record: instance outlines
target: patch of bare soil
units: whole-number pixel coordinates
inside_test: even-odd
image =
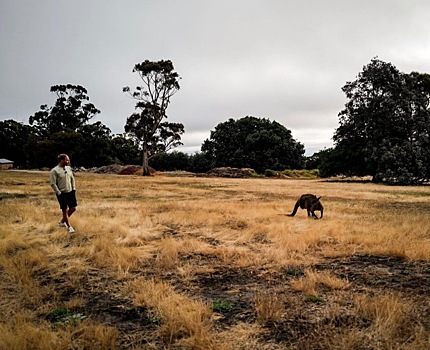
[[[274,341],[300,349],[310,342],[314,344],[312,349],[324,349],[325,345],[320,343],[320,339],[324,338],[326,334],[337,334],[353,327],[365,330],[369,325],[369,320],[356,316],[351,309],[352,303],[347,303],[348,297],[351,302],[356,295],[375,295],[395,292],[402,296],[402,299],[409,300],[416,306],[415,311],[416,322],[425,326],[426,332],[430,332],[430,263],[423,261],[407,261],[401,258],[369,255],[356,255],[349,258],[337,259],[327,259],[323,262],[312,267],[316,271],[330,271],[339,278],[348,279],[352,287],[347,291],[342,292],[344,301],[341,314],[330,318],[324,313],[319,313],[318,307],[310,308],[304,305],[289,310],[290,317],[276,324],[268,326],[270,332],[263,337],[268,341]],[[330,300],[329,291],[325,291],[321,293],[324,300]],[[363,349],[369,348],[363,345]]]
[[[71,310],[74,313],[79,313],[92,320],[103,325],[115,327],[119,330],[120,334],[118,345],[120,349],[124,349],[128,348],[135,343],[144,344],[148,335],[153,333],[157,328],[159,323],[158,319],[154,317],[153,312],[145,307],[137,307],[133,304],[131,296],[126,298],[119,290],[124,286],[116,284],[118,281],[111,278],[97,269],[85,275],[80,275],[79,280],[66,275],[57,277],[54,281],[49,274],[39,276],[39,280],[42,285],[57,285],[56,292],[60,301],[66,302],[74,298],[79,298],[84,301],[83,305],[75,307]],[[50,313],[39,315],[51,322]]]
[[[267,332],[263,337],[262,342],[274,342],[282,345],[302,348],[310,342],[315,344],[315,349],[319,348],[319,337],[325,337],[328,332],[335,333],[353,327],[365,330],[369,325],[369,320],[360,318],[353,313],[353,299],[358,295],[375,295],[395,292],[416,305],[416,321],[425,326],[426,330],[430,333],[430,263],[422,261],[412,262],[400,258],[366,255],[356,255],[349,258],[339,259],[326,259],[321,263],[309,267],[315,271],[329,271],[338,277],[349,281],[352,286],[346,290],[337,291],[327,288],[320,288],[319,292],[322,302],[309,302],[303,293],[292,291],[289,284],[292,279],[300,278],[303,274],[303,269],[293,268],[278,272],[265,270],[239,269],[221,267],[212,272],[200,275],[193,281],[184,285],[179,279],[176,284],[179,290],[211,303],[221,301],[231,306],[228,310],[221,311],[214,327],[224,329],[241,322],[252,323],[256,321],[255,296],[257,292],[274,291],[284,299],[285,314],[279,322],[264,324]],[[327,317],[327,309],[334,299],[341,300],[341,313],[333,317]],[[324,349],[323,343],[320,348]]]
[[[218,315],[214,319],[214,331],[222,331],[240,323],[254,323],[258,320],[255,305],[256,293],[273,292],[281,297],[285,311],[280,321],[263,324],[265,331],[259,338],[262,343],[283,346],[293,349],[307,348],[310,343],[314,344],[313,349],[324,349],[324,344],[319,342],[329,333],[337,334],[353,327],[364,330],[369,326],[369,320],[357,317],[353,310],[354,305],[353,300],[358,295],[374,295],[395,292],[416,305],[416,320],[430,333],[430,263],[422,261],[408,261],[400,258],[370,255],[356,255],[346,258],[326,259],[319,263],[309,267],[315,272],[329,271],[337,277],[348,280],[351,286],[347,290],[337,291],[324,287],[319,290],[320,302],[310,302],[302,292],[296,292],[290,287],[290,282],[303,276],[304,269],[299,267],[277,271],[272,269],[232,268],[227,267],[214,256],[207,254],[189,254],[181,257],[181,261],[189,260],[201,267],[207,267],[208,271],[198,272],[192,278],[184,279],[174,268],[158,271],[157,276],[172,285],[179,292],[212,305],[218,304],[226,306],[213,311]],[[155,317],[152,310],[132,305],[132,296],[126,296],[120,292],[124,287],[120,282],[97,272],[89,274],[73,285],[67,281],[67,275],[57,281],[43,281],[47,284],[57,285],[60,300],[66,301],[73,297],[81,297],[86,303],[74,310],[108,326],[116,326],[120,332],[119,348],[127,348],[135,344],[143,344],[153,341],[153,335],[162,321]],[[153,262],[132,273],[146,279],[154,277]],[[328,317],[327,310],[334,301],[341,307],[340,313],[333,317]]]
[[[30,195],[19,193],[10,193],[0,192],[0,200],[7,199],[21,198],[25,198],[29,196]]]
[[[354,289],[381,288],[385,290],[390,290],[420,295],[430,295],[430,263],[423,261],[408,261],[399,257],[378,256],[370,255],[356,255],[346,259],[331,259],[321,264],[314,266],[315,270],[331,270],[339,277],[347,279],[354,284]]]

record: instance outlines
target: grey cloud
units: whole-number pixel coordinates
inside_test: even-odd
[[[103,112],[98,118],[116,133],[122,133],[126,118],[134,111],[134,102],[122,94],[122,87],[140,85],[138,77],[131,72],[135,63],[145,60],[171,59],[182,78],[180,91],[172,99],[168,112],[170,120],[185,123],[184,149],[199,149],[202,141],[217,124],[228,119],[251,115],[275,119],[293,131],[293,136],[306,145],[307,151],[330,146],[333,133],[338,124],[337,115],[346,101],[340,88],[351,79],[376,55],[405,71],[430,71],[429,55],[430,51],[430,3],[423,0],[344,1],[338,0],[317,1],[255,0],[216,1],[202,0],[175,1],[129,0],[118,2],[100,0],[64,2],[45,0],[34,1],[0,1],[0,119],[13,118],[24,122],[44,103],[53,103],[54,99],[49,92],[50,85],[65,83],[80,84],[87,88],[91,101]]]

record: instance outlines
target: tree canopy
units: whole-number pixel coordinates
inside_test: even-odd
[[[80,85],[69,84],[52,86],[50,90],[57,98],[52,107],[45,104],[29,118],[29,125],[10,120],[0,121],[0,156],[11,159],[19,167],[51,167],[58,153],[69,153],[75,166],[93,167],[111,163],[136,164],[141,156],[145,175],[149,173],[149,162],[162,170],[186,170],[203,172],[215,167],[227,166],[252,168],[261,173],[268,169],[278,171],[287,169],[318,168],[322,176],[343,175],[371,175],[374,181],[395,184],[419,184],[430,180],[430,75],[416,72],[403,73],[392,64],[374,58],[358,74],[355,80],[348,82],[341,88],[347,99],[344,109],[339,114],[339,125],[332,136],[336,146],[317,152],[311,157],[304,158],[304,146],[293,138],[291,131],[279,123],[268,119],[248,116],[219,123],[202,144],[200,153],[189,155],[178,152],[166,153],[182,144],[181,139],[184,132],[184,124],[167,121],[167,111],[171,98],[180,88],[180,78],[169,59],[153,62],[147,60],[134,66],[133,72],[138,74],[143,83],[132,91],[128,86],[122,90],[135,101],[136,112],[126,119],[124,135],[112,135],[111,130],[101,122],[89,123],[100,111],[90,102],[87,90]]]
[[[143,175],[149,175],[149,159],[158,154],[169,150],[182,144],[180,140],[184,130],[183,124],[163,121],[167,116],[166,112],[171,98],[180,88],[179,82],[180,78],[178,74],[174,70],[173,63],[169,60],[162,60],[157,62],[145,61],[135,65],[133,71],[138,73],[143,82],[143,86],[137,86],[132,93],[129,87],[124,87],[123,91],[137,101],[135,107],[138,112],[132,114],[127,120],[125,126],[126,133],[141,144],[142,151]]]
[[[342,89],[348,100],[344,109],[339,113],[340,125],[334,133],[335,149],[331,154],[331,160],[338,168],[332,169],[332,173],[346,173],[350,175],[373,175],[373,181],[404,184],[419,183],[429,179],[430,175],[430,113],[429,109],[430,95],[430,75],[413,72],[409,74],[402,73],[390,63],[374,58],[358,75],[355,81],[347,82]]]
[[[212,163],[212,167],[220,167],[224,166],[248,168],[252,168],[261,173],[268,169],[278,170],[291,169],[301,169],[304,163],[304,146],[299,142],[293,139],[291,131],[286,128],[278,122],[263,118],[259,118],[251,116],[247,116],[237,120],[231,119],[225,122],[219,123],[210,134],[210,138],[204,141],[201,150]]]
[[[68,85],[55,85],[51,87],[50,91],[57,96],[54,106],[49,107],[46,105],[41,105],[39,111],[29,118],[29,123],[35,127],[39,135],[44,136],[48,136],[55,133],[67,130],[71,130],[75,131],[84,125],[97,114],[101,112],[91,103],[87,102],[89,99],[86,89],[79,85],[66,84]]]
[[[14,161],[15,166],[25,167],[29,165],[29,160],[26,153],[25,147],[28,142],[30,137],[36,132],[31,126],[9,119],[10,120],[0,121],[0,143],[1,157],[3,157]]]
[[[53,85],[50,90],[58,97],[52,107],[45,105],[41,106],[41,110],[29,118],[31,126],[11,120],[0,121],[0,156],[13,160],[17,167],[33,168],[50,167],[56,162],[56,158],[59,153],[66,153],[70,155],[74,166],[94,167],[113,163],[134,164],[138,162],[139,151],[138,146],[132,139],[123,135],[112,135],[111,130],[101,122],[89,123],[90,119],[100,112],[93,104],[87,103],[89,99],[86,89],[79,85]]]

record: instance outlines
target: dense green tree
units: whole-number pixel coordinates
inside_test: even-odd
[[[57,98],[53,106],[44,105],[40,106],[40,111],[29,117],[29,123],[35,127],[38,132],[39,136],[47,137],[50,135],[67,130],[71,130],[75,131],[87,123],[92,117],[101,112],[91,103],[87,102],[89,99],[86,89],[79,85],[66,84],[68,85],[53,85],[50,90]]]
[[[83,143],[83,136],[75,131],[68,129],[65,131],[61,131],[53,134],[48,137],[41,137],[37,135],[31,135],[25,147],[26,153],[29,159],[29,167],[34,168],[51,167],[55,165],[58,154],[65,153],[69,155],[72,162],[72,166],[81,166],[79,159],[79,155],[83,152],[91,152],[91,150],[86,150],[81,147]]]
[[[33,167],[50,167],[55,162],[56,156],[60,153],[67,153],[71,158],[74,166],[94,167],[108,164],[117,161],[118,142],[113,140],[110,129],[99,121],[92,124],[88,123],[94,116],[100,112],[93,104],[88,102],[89,98],[86,89],[79,85],[53,85],[50,90],[57,98],[53,106],[42,105],[41,110],[30,116],[29,121],[36,132],[28,138],[25,148],[29,157],[28,166]]]
[[[175,151],[168,153],[162,153],[158,154],[150,160],[150,166],[159,171],[167,171],[186,170],[186,171],[190,170],[190,157],[186,154],[182,152]]]
[[[344,155],[340,154],[340,148],[327,148],[315,153],[307,159],[306,164],[306,169],[310,170],[314,169],[318,169],[320,177],[325,177],[334,176],[340,174],[349,174],[349,170],[347,166],[348,163],[341,161],[344,159]]]
[[[110,147],[111,145],[111,150],[113,158],[113,163],[124,164],[122,165],[133,164],[141,164],[141,157],[140,153],[139,146],[132,138],[127,137],[124,135],[115,135],[111,140]]]
[[[294,140],[290,131],[278,122],[263,118],[248,116],[237,120],[231,119],[225,122],[219,123],[211,133],[209,139],[205,140],[202,146],[202,150],[205,154],[207,159],[212,162],[212,167],[230,166],[233,167],[245,167],[252,168],[261,173],[266,169],[280,170],[289,169],[299,169],[303,167],[304,161],[304,146],[300,143]]]
[[[174,151],[175,152],[163,153],[159,154],[152,158],[149,165],[159,171],[170,171],[181,170],[193,172],[198,173],[205,173],[211,169],[211,165],[203,152],[197,152],[191,155],[182,152]]]
[[[307,170],[319,169],[321,165],[321,160],[320,153],[321,151],[317,152],[316,152],[311,156],[309,156],[305,157],[305,163],[304,168]]]
[[[85,124],[78,129],[78,133],[82,136],[82,141],[80,145],[81,152],[79,152],[74,160],[78,165],[86,167],[96,167],[113,163],[115,158],[112,149],[112,141],[111,130],[99,121],[92,124]]]
[[[35,134],[35,130],[31,126],[9,119],[10,120],[0,121],[0,158],[5,158],[14,161],[14,167],[29,167],[29,158],[26,152],[26,145],[30,137]]]
[[[409,74],[402,73],[390,63],[383,62],[376,58],[367,65],[354,81],[348,83],[342,88],[348,100],[344,109],[339,113],[340,125],[335,132],[334,137],[336,153],[331,154],[340,157],[347,174],[354,175],[372,175],[375,181],[404,184],[421,183],[429,178],[430,142],[429,144],[430,124],[429,102],[430,98],[430,76],[426,74],[413,73]]]
[[[143,82],[144,86],[137,86],[132,93],[129,87],[124,87],[123,92],[128,93],[131,97],[137,101],[135,108],[139,111],[133,114],[127,119],[125,127],[126,133],[140,143],[143,155],[143,175],[149,175],[149,159],[162,152],[166,152],[171,149],[181,144],[181,136],[184,132],[184,126],[179,123],[162,122],[167,116],[166,112],[171,98],[180,88],[179,82],[180,78],[178,74],[174,70],[174,66],[170,60],[163,60],[156,62],[146,61],[135,65],[133,71],[138,73]]]
[[[57,155],[62,152],[70,155],[74,166],[94,167],[113,163],[130,164],[138,164],[140,156],[139,147],[132,138],[121,135],[112,136],[111,130],[100,121],[90,124],[89,120],[99,112],[91,103],[85,103],[88,99],[87,92],[81,85],[58,85],[51,87],[51,92],[56,93],[57,99],[53,107],[42,106],[42,110],[30,117],[31,126],[11,120],[0,121],[0,157],[9,158],[14,161],[16,166],[31,168],[51,167],[55,164]],[[172,131],[163,124],[162,131],[165,140],[167,134]]]
[[[189,156],[189,163],[190,161],[189,171],[197,173],[203,173],[207,172],[212,169],[211,168],[211,163],[203,152],[197,152]]]

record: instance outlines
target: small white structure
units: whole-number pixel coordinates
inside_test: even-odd
[[[0,158],[0,170],[7,170],[13,168],[13,166],[14,162],[10,160],[4,158]]]

